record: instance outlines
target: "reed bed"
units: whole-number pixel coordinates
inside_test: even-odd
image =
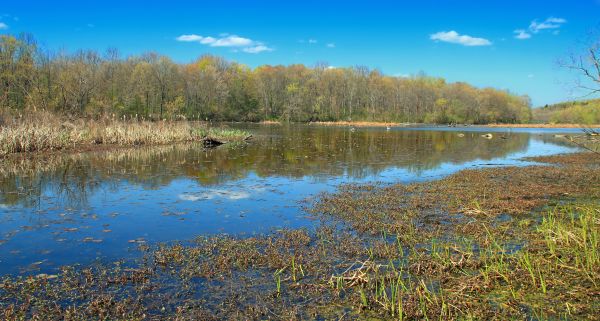
[[[178,142],[201,141],[210,139],[222,142],[243,141],[252,136],[247,132],[235,129],[219,128],[209,128],[204,124],[181,121],[168,122],[164,121],[155,122],[139,121],[125,121],[105,120],[96,122],[79,120],[74,122],[57,120],[51,116],[46,120],[18,120],[0,127],[0,157],[15,153],[46,151],[58,150],[96,145],[112,145],[127,146],[168,144]]]

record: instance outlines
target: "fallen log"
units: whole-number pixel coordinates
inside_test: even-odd
[[[215,147],[222,145],[226,143],[225,141],[221,141],[213,138],[207,137],[208,138],[204,138],[202,142],[203,142],[203,146],[206,148],[210,148]]]

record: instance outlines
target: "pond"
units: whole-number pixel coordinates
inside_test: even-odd
[[[404,183],[437,179],[467,168],[532,164],[522,158],[577,151],[562,138],[554,136],[558,133],[576,133],[578,129],[495,129],[475,127],[453,128],[442,127],[364,128],[333,127],[302,125],[269,125],[229,124],[252,132],[256,138],[248,144],[225,145],[214,149],[204,149],[201,145],[191,144],[133,148],[83,153],[68,153],[33,159],[16,159],[5,162],[0,170],[0,274],[54,273],[62,265],[129,260],[140,256],[139,245],[190,240],[196,236],[225,233],[241,237],[265,233],[284,228],[313,228],[316,224],[315,219],[302,210],[303,200],[325,192],[335,191],[340,184],[365,182]],[[491,140],[481,136],[492,132]]]

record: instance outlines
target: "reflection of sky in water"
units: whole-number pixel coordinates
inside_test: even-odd
[[[0,204],[0,273],[17,273],[21,270],[51,272],[63,264],[92,262],[97,258],[107,261],[137,256],[136,244],[187,240],[199,235],[226,233],[243,236],[269,232],[274,229],[312,227],[315,223],[301,208],[300,201],[323,191],[334,191],[340,184],[352,182],[411,182],[437,179],[466,168],[531,164],[521,158],[574,151],[571,147],[559,145],[538,135],[531,135],[521,148],[514,148],[506,152],[492,150],[501,144],[492,142],[487,148],[500,157],[467,159],[460,153],[446,155],[441,162],[432,163],[428,158],[412,159],[413,154],[395,155],[377,160],[379,164],[365,164],[359,156],[364,150],[344,151],[348,157],[336,162],[326,158],[328,151],[324,150],[321,154],[313,154],[328,160],[322,163],[313,164],[308,174],[294,176],[275,171],[270,175],[251,169],[242,174],[231,175],[225,167],[217,175],[223,179],[207,185],[193,176],[195,172],[184,174],[180,172],[163,183],[145,184],[143,180],[129,178],[103,179],[99,177],[92,179],[95,188],[79,206],[69,204],[64,195],[56,195],[56,189],[45,187],[34,205],[19,204],[15,205]],[[234,157],[242,157],[247,151],[231,152]],[[463,153],[470,153],[467,145]],[[160,175],[155,180],[162,183]],[[221,150],[226,156],[229,151]]]
[[[189,192],[183,193],[178,196],[181,200],[189,201],[210,200],[217,198],[221,198],[229,200],[236,200],[245,199],[250,197],[249,193],[245,191],[239,191],[219,189],[211,189],[201,192]]]

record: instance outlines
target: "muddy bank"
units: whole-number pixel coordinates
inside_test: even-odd
[[[22,318],[111,319],[299,319],[454,319],[458,318],[489,319],[598,319],[596,312],[600,306],[600,185],[599,159],[592,154],[575,154],[537,159],[558,164],[518,168],[512,167],[465,170],[441,180],[407,185],[348,185],[335,194],[323,194],[313,203],[307,204],[307,210],[323,224],[317,230],[286,230],[249,238],[218,237],[200,238],[184,243],[141,248],[146,258],[133,265],[116,264],[87,267],[65,267],[58,275],[36,275],[29,277],[4,277],[0,283],[0,315],[9,320]]]
[[[600,128],[600,124],[585,125],[579,124],[562,123],[550,124],[545,123],[541,124],[531,123],[533,124],[489,124],[481,127],[488,127],[511,128]]]
[[[528,124],[489,124],[483,125],[461,124],[455,124],[451,125],[443,124],[408,123],[386,122],[351,121],[353,122],[345,121],[336,121],[334,122],[313,122],[307,123],[311,125],[334,126],[370,127],[404,127],[411,126],[409,127],[422,126],[436,126],[445,127],[449,126],[456,127],[476,127],[485,128],[489,127],[494,128],[554,128],[558,129],[563,128],[600,128],[600,124],[592,125],[570,124],[534,124],[536,123]]]

